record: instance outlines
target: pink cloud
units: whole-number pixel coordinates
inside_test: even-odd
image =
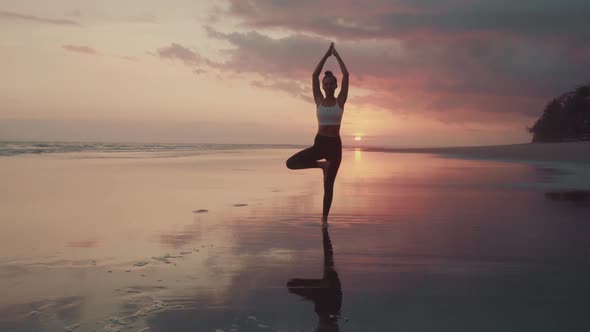
[[[209,37],[225,40],[237,47],[228,51],[231,59],[227,62],[217,64],[222,68],[238,72],[251,72],[258,73],[264,76],[279,76],[286,75],[290,76],[311,73],[310,69],[312,65],[305,63],[306,59],[320,60],[321,54],[317,54],[319,49],[328,49],[329,41],[321,38],[298,35],[277,39],[272,38],[254,31],[243,33],[223,33],[206,26]]]
[[[80,45],[62,45],[62,48],[66,50],[66,51],[79,53],[90,54],[98,54],[98,51],[92,47]]]
[[[350,102],[376,106],[394,111],[403,109],[417,111],[444,110],[441,116],[452,117],[452,109],[462,112],[467,110],[507,114],[513,112],[525,115],[537,114],[544,100],[569,88],[578,80],[584,81],[583,71],[566,75],[562,71],[566,68],[561,61],[566,53],[553,45],[546,45],[508,40],[495,39],[488,42],[475,40],[469,43],[459,40],[442,44],[395,41],[357,41],[336,43],[336,47],[342,55],[351,73],[352,90],[356,86],[373,92],[367,97],[350,97]],[[256,87],[282,90],[305,99],[310,89],[309,76],[329,42],[325,39],[297,34],[282,38],[272,38],[257,32],[237,33],[222,33],[209,27],[208,32],[210,37],[226,40],[236,47],[229,51],[230,60],[217,64],[218,68],[231,72],[260,74],[266,78],[264,84],[255,84]],[[334,59],[330,59],[324,69],[332,69],[338,77],[339,69]],[[279,83],[289,79],[293,84],[287,84]],[[305,87],[296,91],[292,85]],[[445,101],[445,96],[454,99]]]
[[[435,71],[458,77],[456,88],[478,89],[485,93],[495,89],[494,93],[546,96],[586,80],[582,73],[587,72],[582,65],[587,57],[584,48],[590,29],[590,8],[579,1],[560,3],[545,1],[541,4],[532,0],[524,0],[517,4],[507,0],[492,2],[479,0],[414,1],[406,0],[376,0],[367,5],[361,2],[329,0],[325,1],[302,1],[296,2],[253,0],[245,1],[231,0],[227,13],[241,19],[244,26],[258,28],[272,28],[295,32],[295,36],[312,35],[327,42],[335,39],[340,46],[349,42],[348,58],[358,56],[359,64],[384,64],[398,75],[400,71]],[[242,49],[247,44],[263,45],[260,38],[247,38],[245,34],[221,34],[210,33],[212,37],[226,39]],[[378,56],[387,52],[379,44],[387,45],[392,42],[402,44],[406,52],[396,59],[382,59]],[[298,44],[297,54],[305,56],[309,51]],[[369,75],[365,69],[355,66],[358,75]],[[281,40],[280,44],[286,47],[294,45],[291,40]],[[574,68],[568,64],[569,60],[577,62]],[[369,41],[375,41],[371,49],[367,49]],[[482,84],[483,79],[494,84]],[[487,79],[490,74],[494,80]]]
[[[80,53],[93,55],[97,55],[98,51],[95,49],[87,46],[77,45],[63,45],[62,48],[70,52]]]
[[[263,81],[255,80],[251,82],[252,86],[260,88],[286,92],[295,97],[300,98],[313,103],[313,99],[309,96],[309,92],[307,87],[299,81],[295,80],[288,80],[272,79],[267,81]]]
[[[464,0],[439,1],[377,0],[368,5],[362,2],[330,0],[324,1],[299,1],[231,0],[226,13],[240,19],[242,26],[254,30],[247,32],[221,32],[212,27],[206,27],[209,37],[226,41],[234,47],[228,51],[229,60],[222,63],[207,63],[222,71],[263,76],[264,80],[252,81],[253,87],[283,91],[307,100],[311,92],[310,75],[330,41],[334,41],[351,74],[351,91],[349,103],[359,106],[377,107],[404,114],[420,114],[445,122],[480,121],[499,122],[538,116],[547,100],[587,80],[586,67],[587,52],[582,45],[590,25],[586,18],[590,7],[544,2],[547,10],[537,10],[538,6],[533,1],[516,4],[507,0],[492,2]],[[288,36],[274,39],[262,31],[275,28]],[[338,75],[339,69],[334,59],[330,59],[323,70],[331,69]],[[368,91],[368,95],[358,96],[353,93],[356,86]]]
[[[185,65],[192,66],[200,65],[203,61],[202,57],[197,53],[183,46],[176,43],[172,43],[168,46],[162,47],[157,50],[157,53],[160,58],[176,60],[181,60]]]
[[[60,25],[81,26],[78,22],[72,20],[64,19],[55,19],[36,16],[7,11],[0,11],[0,19],[15,20],[25,21],[32,22],[50,24],[56,25]]]

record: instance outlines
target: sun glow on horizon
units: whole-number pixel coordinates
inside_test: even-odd
[[[362,137],[360,136],[355,136],[354,139],[356,141],[361,141],[362,139]]]

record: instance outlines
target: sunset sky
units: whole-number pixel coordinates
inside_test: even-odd
[[[101,0],[0,0],[0,140],[62,140],[140,142],[280,143],[311,144],[317,127],[311,89],[311,74],[332,40],[350,70],[350,89],[341,130],[344,144],[355,144],[354,136],[361,136],[363,144],[382,146],[444,146],[518,143],[531,141],[525,127],[532,125],[550,99],[590,81],[590,7],[588,0],[379,0],[373,1],[343,0],[239,0],[223,1]],[[335,58],[331,57],[324,68],[342,78]]]

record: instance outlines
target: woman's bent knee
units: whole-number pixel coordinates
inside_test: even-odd
[[[295,164],[292,159],[293,158],[289,158],[286,162],[286,167],[290,169],[295,169],[295,165],[293,164]]]

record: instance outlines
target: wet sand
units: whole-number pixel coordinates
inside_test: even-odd
[[[18,156],[0,159],[0,290],[0,331],[340,331],[580,331],[589,329],[585,302],[590,293],[589,241],[588,204],[546,200],[545,193],[576,179],[579,174],[534,164],[445,158],[432,154],[346,151],[337,181],[329,228],[320,227],[322,187],[320,170],[290,171],[283,162],[294,150],[250,150],[182,156],[135,153],[83,153]]]
[[[463,147],[435,148],[401,148],[397,149],[389,148],[367,148],[366,151],[378,151],[402,153],[424,153],[445,154],[460,157],[466,157],[516,161],[535,161],[556,162],[577,163],[590,164],[590,142],[564,142],[562,143],[530,143],[506,145]]]

